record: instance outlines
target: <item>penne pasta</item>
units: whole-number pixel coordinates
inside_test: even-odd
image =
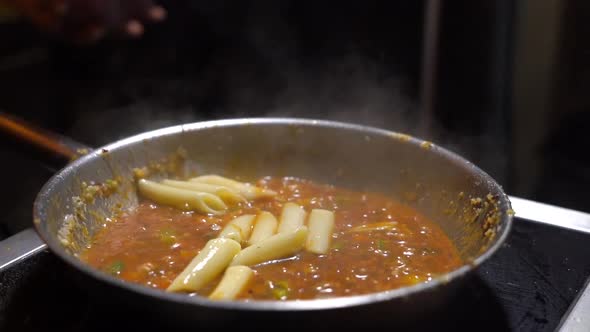
[[[170,292],[193,292],[198,290],[222,274],[234,257],[240,250],[241,247],[239,243],[231,239],[221,238],[216,238],[208,241],[206,245],[181,273],[178,275],[167,289]]]
[[[280,220],[277,232],[279,233],[288,232],[292,232],[304,225],[305,218],[306,214],[304,209],[300,206],[294,203],[289,202],[284,204],[280,218]]]
[[[190,190],[198,192],[203,192],[213,194],[218,196],[225,202],[231,203],[240,202],[247,202],[246,198],[241,195],[237,191],[223,186],[203,183],[193,182],[188,181],[166,180],[162,180],[162,184],[178,188]]]
[[[247,183],[240,182],[217,175],[205,175],[189,179],[190,182],[202,183],[207,184],[223,186],[229,188],[238,192],[244,197],[249,200],[253,199],[273,197],[277,194],[274,191],[257,187]]]
[[[247,266],[238,265],[236,266],[230,266],[226,271],[220,282],[214,290],[209,296],[210,299],[215,300],[234,300],[245,288],[253,277],[255,272]]]
[[[169,205],[185,210],[193,209],[203,213],[216,214],[222,214],[227,208],[226,204],[217,196],[209,193],[197,192],[173,187],[154,182],[146,179],[142,179],[138,181],[138,189],[141,195],[158,203]]]
[[[330,248],[330,244],[334,227],[334,213],[331,211],[320,209],[313,209],[309,215],[308,224],[308,234],[306,244],[306,250],[318,254],[326,254]]]
[[[251,245],[256,244],[275,234],[278,226],[278,222],[276,218],[270,212],[263,211],[257,216],[252,233],[247,244]]]
[[[243,215],[238,217],[237,217],[228,223],[221,232],[218,237],[223,238],[229,238],[234,240],[240,243],[246,243],[250,236],[255,217],[255,215]]]
[[[302,227],[293,232],[283,233],[276,234],[254,245],[248,247],[242,250],[235,256],[230,264],[231,266],[240,265],[247,265],[249,266],[258,264],[273,260],[287,257],[295,254],[304,247],[308,232],[307,227],[303,226]]]

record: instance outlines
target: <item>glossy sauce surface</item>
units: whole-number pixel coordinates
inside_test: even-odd
[[[268,211],[279,217],[283,204],[288,201],[300,204],[309,213],[314,207],[335,211],[335,228],[330,251],[323,256],[303,251],[295,256],[269,263],[254,266],[255,278],[241,295],[241,299],[308,299],[363,294],[391,289],[426,281],[463,265],[457,249],[438,226],[411,208],[381,194],[357,192],[294,178],[266,178],[259,180],[256,185],[278,191],[276,198],[252,202],[235,208],[223,216],[209,216],[185,212],[143,201],[135,211],[107,225],[96,235],[90,248],[81,255],[82,259],[97,268],[126,280],[156,288],[165,289],[210,239],[216,237],[226,223],[240,215]],[[216,281],[197,293],[206,297],[216,285]]]

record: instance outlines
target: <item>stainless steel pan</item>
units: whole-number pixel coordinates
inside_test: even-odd
[[[69,164],[46,183],[34,203],[34,225],[36,232],[26,231],[13,239],[14,251],[8,255],[0,255],[0,267],[46,247],[75,270],[78,280],[96,294],[123,302],[137,304],[175,321],[195,321],[214,324],[242,317],[285,320],[318,319],[323,322],[367,320],[393,322],[415,316],[430,307],[444,304],[444,295],[494,253],[505,240],[510,231],[513,214],[508,196],[494,180],[479,168],[461,157],[435,144],[394,132],[346,123],[300,119],[240,119],[193,123],[149,132],[125,139],[92,151]],[[173,294],[122,281],[84,264],[76,256],[86,245],[104,218],[119,210],[133,208],[137,203],[134,181],[134,169],[148,166],[154,177],[165,176],[167,172],[212,172],[232,176],[237,175],[246,180],[268,175],[304,177],[317,181],[359,189],[384,192],[404,201],[437,222],[457,246],[466,264],[428,283],[362,296],[304,301],[213,302],[205,298]],[[87,197],[84,183],[100,184],[115,178],[123,179],[116,193]]]

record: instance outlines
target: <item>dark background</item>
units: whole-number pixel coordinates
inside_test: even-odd
[[[169,13],[167,22],[147,27],[146,35],[138,40],[108,39],[93,45],[77,46],[57,40],[21,20],[4,20],[0,27],[0,110],[94,146],[154,128],[198,120],[250,116],[295,116],[333,119],[378,126],[423,137],[466,156],[496,178],[509,193],[589,212],[586,202],[590,180],[588,156],[586,152],[590,99],[586,92],[590,75],[586,38],[590,25],[583,19],[590,9],[585,1],[534,0],[481,2],[464,1],[442,1],[435,53],[425,53],[425,1],[247,1],[227,0],[214,2],[162,1]],[[49,162],[8,137],[0,135],[1,173],[5,174],[4,189],[0,191],[0,232],[4,237],[30,225],[32,201],[40,187],[61,165]],[[436,60],[436,70],[424,70],[422,63],[429,56]],[[423,88],[431,86],[433,94],[425,101]]]
[[[107,39],[93,45],[77,46],[58,40],[19,19],[0,18],[0,110],[95,147],[143,131],[191,121],[248,116],[291,116],[333,119],[382,127],[424,137],[467,157],[497,179],[510,194],[590,212],[587,200],[590,189],[590,163],[587,151],[590,121],[590,47],[588,43],[590,4],[587,0],[551,0],[441,1],[435,48],[424,47],[429,42],[427,12],[434,1],[373,1],[219,0],[214,2],[161,0],[170,13],[167,22],[147,27],[145,36],[139,40]],[[482,330],[551,331],[556,327],[590,272],[585,247],[589,237],[583,233],[516,220],[509,239],[438,315],[429,315],[422,330],[476,325]],[[125,310],[106,309],[89,297],[85,288],[72,287],[64,265],[48,253],[26,260],[0,277],[0,326],[8,330],[96,330],[111,329]],[[31,225],[32,203],[39,189],[63,164],[0,133],[2,187],[0,197],[0,239]],[[147,327],[158,326],[142,313],[140,321]],[[66,307],[53,305],[59,295]],[[437,66],[423,66],[426,59]],[[63,319],[64,308],[72,314]]]

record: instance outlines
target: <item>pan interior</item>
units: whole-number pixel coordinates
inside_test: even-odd
[[[50,181],[39,195],[35,207],[37,229],[53,250],[64,250],[75,256],[88,245],[94,233],[114,216],[134,208],[138,204],[134,183],[138,172],[149,172],[152,178],[214,173],[249,181],[265,176],[293,176],[355,189],[386,193],[417,209],[432,220],[437,222],[455,244],[466,261],[476,263],[505,237],[510,221],[509,202],[499,186],[488,176],[469,162],[431,143],[400,134],[371,128],[325,121],[284,119],[251,119],[208,122],[167,128],[133,137],[102,148],[72,163]]]

